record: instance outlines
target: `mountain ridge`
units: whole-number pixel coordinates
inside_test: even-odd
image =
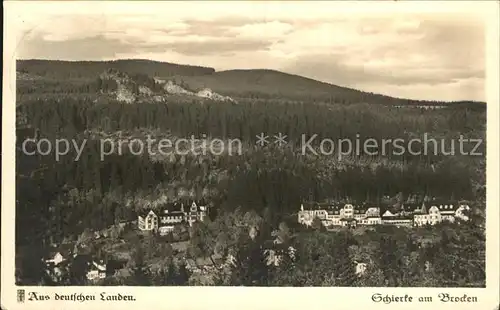
[[[346,103],[372,103],[394,105],[446,105],[455,103],[481,105],[486,103],[475,101],[434,101],[399,98],[355,89],[330,83],[299,75],[272,69],[231,69],[218,71],[212,67],[204,66],[197,66],[143,59],[124,59],[100,61],[77,61],[33,59],[17,60],[17,70],[21,73],[26,73],[59,79],[93,79],[104,71],[113,68],[129,74],[143,74],[153,77],[165,78],[179,80],[193,89],[200,90],[207,88],[223,95],[242,98],[254,98]]]

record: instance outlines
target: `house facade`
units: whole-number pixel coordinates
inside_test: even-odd
[[[361,276],[365,274],[367,269],[367,263],[361,262],[354,262],[355,264],[355,274],[359,276]]]
[[[57,266],[64,263],[67,263],[68,259],[70,259],[73,251],[75,247],[71,244],[61,244],[63,245],[56,246],[49,249],[42,259],[43,262],[48,266]]]
[[[194,201],[189,204],[179,203],[170,204],[156,210],[146,210],[141,214],[138,215],[138,228],[143,231],[157,231],[161,234],[164,235],[174,230],[175,226],[186,223],[190,226],[199,221],[204,221],[207,215],[207,207],[203,205],[199,205]]]
[[[322,204],[314,203],[306,205],[302,204],[298,213],[298,223],[308,226],[311,226],[315,218],[318,218],[325,227],[337,226],[350,227],[355,227],[358,225],[384,225],[405,226],[409,227],[414,226],[434,225],[444,221],[454,222],[458,218],[465,221],[468,219],[465,212],[471,208],[465,203],[458,203],[430,201],[432,202],[419,204],[414,203],[404,204],[396,211],[388,209],[384,210],[374,205],[365,204],[359,205],[348,203],[343,205],[335,204]]]
[[[414,222],[415,226],[434,225],[443,221],[454,222],[458,219],[465,221],[469,219],[465,212],[471,209],[467,204],[463,203],[458,203],[442,202],[432,201],[423,205],[420,211],[415,213],[414,218]]]
[[[107,270],[106,265],[103,261],[92,261],[92,262],[86,275],[87,279],[93,281],[94,281],[105,278]]]
[[[55,266],[59,265],[62,262],[66,260],[66,258],[59,252],[57,252],[54,256],[49,258],[44,261],[47,263],[51,263]]]
[[[146,210],[148,211],[144,214],[140,214],[138,217],[138,228],[141,230],[146,231],[150,231],[158,228],[158,217],[154,211],[152,210]]]
[[[343,205],[339,204],[310,204],[308,209],[305,208],[304,204],[301,205],[301,209],[298,213],[298,223],[308,226],[311,226],[314,218],[319,218],[325,227],[334,226],[354,227],[358,224],[369,225],[374,225],[381,224],[380,211],[379,207],[364,205],[358,206],[348,203]]]

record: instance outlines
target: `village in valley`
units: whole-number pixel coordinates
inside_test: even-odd
[[[74,243],[53,244],[42,260],[45,266],[45,273],[56,283],[60,283],[68,273],[78,273],[85,276],[89,283],[97,284],[102,280],[120,273],[120,269],[125,268],[127,261],[111,258],[100,250],[88,249],[101,241],[118,237],[115,235],[127,231],[132,235],[147,236],[166,236],[171,237],[166,241],[183,245],[190,239],[186,227],[192,227],[195,222],[203,222],[208,215],[209,207],[199,202],[192,201],[188,203],[171,203],[157,209],[145,208],[137,213],[137,221],[123,221],[108,229],[89,233],[86,242],[78,240]],[[197,264],[193,260],[184,259],[191,270],[197,268]],[[176,234],[175,241],[172,234]]]
[[[278,55],[292,55],[296,51],[285,49],[275,55],[266,48],[252,59],[259,68],[248,68],[248,54],[228,61],[223,70],[211,65],[212,57],[188,64],[193,59],[191,53],[184,64],[168,62],[176,59],[137,59],[133,52],[129,59],[90,60],[83,56],[70,60],[56,55],[47,59],[38,55],[16,59],[16,133],[15,280],[17,285],[190,286],[462,287],[484,287],[486,283],[486,104],[481,96],[444,98],[454,89],[442,88],[433,95],[422,92],[390,94],[393,88],[364,87],[356,81],[377,81],[375,72],[361,74],[359,67],[372,62],[368,59],[353,62],[359,75],[332,83],[308,73],[290,71],[285,67],[268,67]],[[361,31],[360,38],[349,42],[365,50],[364,35],[376,35],[368,25],[351,29],[353,34]],[[187,37],[196,37],[201,24],[185,19]],[[311,51],[312,60],[329,60],[337,57],[317,57],[313,46],[297,49],[298,54]],[[421,70],[422,61],[417,60],[414,72],[435,72],[434,60],[427,70]],[[326,67],[306,62],[302,66],[323,72]],[[193,41],[192,51],[205,53],[203,44]],[[259,62],[258,57],[273,54],[272,62]],[[436,49],[424,49],[433,61]],[[29,50],[42,41],[37,40],[23,47]],[[290,28],[298,29],[310,23],[298,22]],[[472,46],[470,38],[464,37],[464,48]],[[341,62],[331,64],[335,70],[343,68]],[[400,68],[386,68],[385,72],[401,72]],[[348,51],[345,60],[360,53]],[[345,32],[334,23],[330,30]],[[82,40],[64,42],[65,48]],[[211,52],[217,52],[215,45],[207,44]],[[114,39],[122,30],[117,29],[111,33]],[[183,38],[179,51],[187,48]],[[168,17],[160,17],[160,23],[168,22]],[[245,17],[240,29],[247,29]],[[323,23],[317,29],[323,37]],[[252,47],[254,42],[237,47]],[[229,46],[230,41],[215,43]],[[220,57],[232,57],[232,51]]]
[[[464,201],[439,201],[434,199],[430,201],[418,203],[414,202],[405,203],[401,205],[398,211],[391,210],[391,208],[382,208],[374,204],[365,203],[358,205],[347,203],[344,205],[338,204],[322,203],[302,204],[298,213],[298,222],[308,226],[312,226],[315,220],[320,222],[324,227],[331,228],[336,226],[349,227],[355,227],[358,225],[386,225],[405,226],[410,227],[414,226],[418,227],[428,225],[435,225],[444,221],[455,222],[456,218],[466,222],[469,218],[466,214],[470,209],[469,205]]]
[[[471,209],[467,201],[446,201],[433,198],[417,202],[418,198],[411,198],[397,207],[374,203],[334,202],[313,203],[309,202],[302,203],[296,215],[297,223],[307,229],[317,229],[319,225],[328,231],[338,231],[338,229],[350,229],[375,227],[380,225],[400,227],[429,227],[442,223],[458,223],[468,221]],[[210,206],[202,202],[190,201],[185,203],[171,203],[155,208],[144,208],[138,212],[136,221],[124,222],[114,225],[122,232],[128,228],[130,233],[144,236],[164,238],[173,245],[189,244],[190,234],[188,230],[196,223],[204,222],[209,216]],[[85,274],[88,283],[101,283],[104,279],[118,275],[128,262],[114,259],[105,259],[101,251],[89,251],[83,243],[77,242],[77,244],[63,244],[55,247],[44,257],[45,271],[55,283],[62,281],[65,273],[78,272]],[[218,256],[210,260],[183,256],[182,260],[189,271],[203,275],[211,272],[216,268],[220,269],[234,264],[235,257],[229,253],[226,257]],[[283,248],[283,241],[278,230],[272,233],[274,237],[263,250],[268,265],[278,267],[284,256],[294,258],[296,249],[290,246]],[[92,243],[111,238],[112,229],[96,232],[91,235]],[[367,263],[362,261],[353,261],[353,268],[359,277],[367,271]],[[255,227],[250,227],[249,234],[252,240],[258,232]],[[174,252],[181,253],[187,249],[177,248]]]

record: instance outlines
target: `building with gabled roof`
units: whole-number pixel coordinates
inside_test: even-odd
[[[362,205],[360,206],[355,206],[354,209],[354,213],[353,215],[355,219],[360,220],[365,218],[366,217],[366,213],[368,210],[368,208],[366,206]]]
[[[381,219],[381,223],[385,225],[404,226],[413,226],[413,216],[409,215],[394,215],[392,216],[382,216]]]
[[[335,204],[324,204],[312,203],[306,204],[309,208],[306,209],[303,203],[298,214],[298,222],[307,226],[311,226],[314,218],[319,218],[325,227],[334,226],[354,227],[358,224],[367,225],[381,225],[379,224],[402,226],[411,226],[434,225],[445,220],[453,222],[458,218],[464,220],[468,220],[466,213],[470,208],[466,202],[455,203],[432,200],[432,201],[420,203],[412,202],[405,203],[395,210],[389,206],[379,207],[372,204],[365,204],[358,205],[347,203],[343,205]]]
[[[151,209],[144,209],[139,213],[138,218],[138,228],[143,231],[151,231],[157,229],[158,225],[158,215]]]
[[[433,200],[423,204],[422,208],[420,213],[414,215],[414,226],[434,225],[443,221],[456,222],[454,221],[458,218],[467,222],[468,218],[464,213],[471,208],[465,202],[457,203]]]
[[[311,226],[315,217],[319,218],[325,227],[332,226],[343,226],[354,227],[358,222],[370,225],[371,224],[376,224],[380,222],[375,219],[380,217],[380,209],[374,206],[360,205],[355,205],[351,203],[342,204],[333,204],[327,203],[319,204],[316,203],[312,204],[307,204],[311,207],[307,210],[302,203],[299,213],[298,211],[298,222],[307,226]],[[371,218],[368,222],[364,220],[369,217]]]
[[[89,264],[89,268],[86,275],[87,279],[93,281],[105,278],[107,274],[107,268],[106,263],[102,260],[92,260],[91,264],[90,262]]]
[[[47,253],[46,253],[42,259],[46,264],[48,266],[56,266],[65,262],[71,257],[74,248],[74,244],[60,244],[62,245],[51,247]]]
[[[192,224],[198,221],[204,221],[204,220],[208,214],[208,207],[205,205],[199,204],[194,201],[190,201],[187,203],[181,202],[169,203],[160,208],[154,210],[148,209],[143,210],[138,216],[138,229],[145,231],[158,231],[163,235],[173,231],[175,226],[186,223],[192,226]]]
[[[422,212],[422,207],[426,206],[425,205],[424,203],[420,203],[413,202],[409,203],[404,203],[402,206],[402,210],[412,213],[418,213]]]

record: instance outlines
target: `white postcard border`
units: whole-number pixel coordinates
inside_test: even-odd
[[[174,2],[73,2],[46,2],[6,1],[4,5],[4,55],[2,121],[2,184],[1,305],[3,309],[81,309],[98,308],[134,309],[138,307],[148,309],[223,309],[228,308],[251,309],[346,309],[366,307],[380,309],[408,307],[418,309],[424,306],[417,302],[384,304],[372,302],[371,297],[374,293],[394,295],[433,296],[436,301],[425,306],[440,309],[493,309],[499,305],[499,190],[499,94],[499,27],[498,23],[499,13],[498,5],[495,1],[455,2],[427,2],[423,1],[408,3],[398,2],[359,2],[352,4],[341,2],[331,4],[321,3],[270,3],[267,8],[268,12],[291,11],[306,13],[308,9],[329,12],[342,10],[348,14],[360,11],[371,11],[375,13],[399,12],[403,11],[442,12],[476,11],[482,13],[488,25],[487,56],[487,185],[487,212],[486,223],[487,239],[486,288],[313,288],[253,288],[231,287],[23,287],[14,286],[14,273],[15,159],[15,67],[16,28],[22,26],[22,14],[36,15],[39,10],[48,10],[60,14],[108,12],[112,9],[116,13],[130,12],[144,14],[162,9],[172,11],[184,9],[207,9],[231,11],[245,9],[251,14],[263,14],[248,2],[231,4],[227,2],[212,2],[183,4]],[[16,302],[16,291],[21,288],[46,294],[94,294],[98,300],[101,292],[131,294],[136,298],[136,302],[103,302],[99,300],[86,302],[43,301],[20,304]],[[478,297],[479,303],[444,303],[437,301],[439,292],[461,296],[465,294]]]

